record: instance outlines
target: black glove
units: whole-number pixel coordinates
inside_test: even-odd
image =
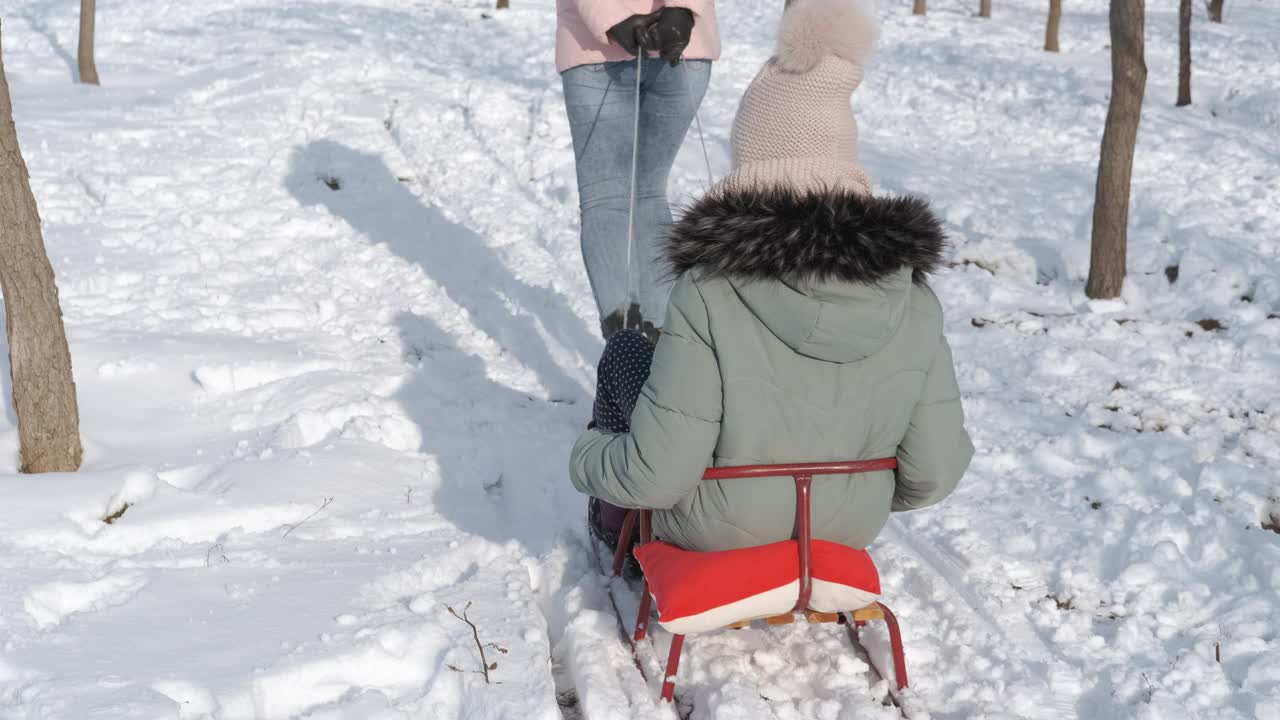
[[[650,29],[657,22],[664,11],[660,10],[644,15],[634,15],[616,24],[607,31],[606,35],[632,56],[639,55],[641,49],[659,49],[651,44]]]
[[[661,58],[674,66],[680,62],[682,54],[689,44],[695,21],[693,13],[687,8],[668,8],[661,9],[659,19],[649,29],[649,43],[645,46],[659,52]]]

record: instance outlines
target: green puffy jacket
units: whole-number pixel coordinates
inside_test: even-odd
[[[874,540],[892,511],[919,509],[938,502],[953,490],[973,457],[939,302],[924,278],[940,264],[945,240],[938,220],[920,198],[885,199],[838,192],[802,195],[780,189],[712,193],[691,208],[673,228],[666,253],[678,277],[648,380],[632,415],[630,434],[585,431],[571,453],[571,478],[578,490],[624,507],[652,508],[656,536],[692,550],[710,551],[752,546],[792,538],[794,526],[794,486],[789,478],[700,481],[705,467],[852,460],[897,456],[899,469],[851,476],[818,476],[813,481],[813,537],[863,548]]]

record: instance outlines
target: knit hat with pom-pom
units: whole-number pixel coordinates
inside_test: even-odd
[[[849,98],[862,81],[865,62],[875,42],[878,27],[870,0],[793,0],[782,18],[776,55],[767,62],[744,93],[732,131],[734,171],[720,182],[719,189],[782,188],[801,192],[836,190],[870,193],[870,180],[856,162],[857,128]]]

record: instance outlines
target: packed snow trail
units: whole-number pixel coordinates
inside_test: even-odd
[[[891,706],[890,687],[878,668],[892,669],[887,643],[876,666],[870,663],[863,645],[851,643],[844,625],[811,626],[801,620],[787,629],[772,628],[768,633],[746,630],[686,637],[683,663],[696,654],[707,665],[713,677],[707,688],[692,692],[680,685],[687,669],[678,674],[674,703],[651,707],[663,684],[672,635],[655,622],[650,625],[644,641],[632,641],[642,584],[612,577],[604,587],[608,599],[596,602],[606,609],[591,608],[591,612],[613,616],[622,644],[575,627],[567,635],[569,642],[582,643],[582,637],[595,648],[625,649],[627,655],[607,665],[607,673],[578,679],[577,687],[598,696],[600,689],[618,685],[643,688],[646,701],[628,703],[626,714],[618,714],[618,703],[594,707],[579,703],[585,717],[681,717],[739,718],[744,717],[815,718],[832,709],[861,718],[903,718],[903,710]],[[611,575],[612,552],[597,543],[592,554],[594,579]],[[571,668],[589,670],[599,667],[599,658],[572,658]],[[906,695],[907,710],[913,709],[913,696]],[[783,702],[789,697],[796,700],[794,708]],[[746,657],[751,658],[752,666],[743,665]],[[875,631],[863,630],[863,639]],[[910,717],[928,717],[917,712]],[[629,663],[636,672],[627,672]]]
[[[0,718],[619,718],[670,717],[630,662],[585,539],[583,501],[565,480],[565,456],[588,415],[599,340],[577,242],[572,146],[552,62],[553,1],[521,0],[499,14],[479,0],[300,2],[101,0],[98,9],[99,89],[73,84],[77,8],[64,2],[3,0],[4,52],[18,129],[60,287],[83,414],[86,465],[77,475],[18,477],[14,415],[0,418]],[[1223,25],[1195,25],[1195,105],[1175,110],[1176,19],[1172,8],[1148,8],[1148,89],[1134,175],[1129,281],[1122,301],[1083,299],[1095,165],[1108,85],[1105,1],[1082,0],[1065,8],[1060,56],[1040,52],[1041,2],[1005,0],[985,22],[965,3],[935,3],[925,19],[885,1],[882,48],[855,98],[862,161],[881,190],[930,196],[956,244],[952,268],[938,279],[978,457],[956,496],[935,509],[896,517],[873,550],[903,629],[918,718],[1276,718],[1280,698],[1280,525],[1280,150],[1280,14],[1262,0],[1237,0]],[[697,718],[876,718],[885,713],[856,682],[863,665],[839,630],[794,626],[701,636],[691,642],[678,681]],[[701,111],[716,173],[727,171],[729,125],[740,93],[770,51],[782,2],[723,1],[726,52]],[[702,153],[692,138],[678,160],[671,193],[685,199],[705,187]],[[471,628],[447,611],[466,607],[495,670],[486,686]],[[869,651],[886,643],[872,628]]]

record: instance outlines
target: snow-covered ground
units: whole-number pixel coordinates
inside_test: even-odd
[[[632,666],[583,535],[583,502],[565,480],[566,452],[590,410],[597,324],[576,246],[576,198],[568,129],[552,64],[553,0],[512,0],[515,9],[494,14],[481,0],[312,0],[304,2],[99,0],[97,88],[74,85],[76,2],[0,0],[5,58],[19,133],[60,286],[79,389],[87,461],[77,475],[18,476],[13,410],[0,414],[0,718],[672,718]],[[1067,1],[1060,56],[1042,53],[1043,1],[996,0],[993,20],[975,18],[976,1],[934,0],[927,18],[911,17],[907,0],[882,0],[883,48],[856,98],[863,160],[881,190],[930,196],[956,243],[953,268],[938,279],[979,457],[955,497],[938,508],[894,519],[875,548],[888,600],[904,623],[915,718],[1280,718],[1280,11],[1271,0],[1228,0],[1226,25],[1195,24],[1195,105],[1175,110],[1176,2],[1148,3],[1148,89],[1134,176],[1129,281],[1122,302],[1084,300],[1095,164],[1109,84],[1105,1]],[[795,626],[694,638],[680,676],[694,717],[847,720],[896,716],[873,700],[859,660],[834,629]],[[728,169],[728,126],[741,91],[769,52],[782,0],[722,0],[726,50],[701,113],[717,174]],[[702,156],[692,135],[672,181],[684,197],[703,188]],[[494,668],[486,686],[470,628],[449,607],[475,621]]]

